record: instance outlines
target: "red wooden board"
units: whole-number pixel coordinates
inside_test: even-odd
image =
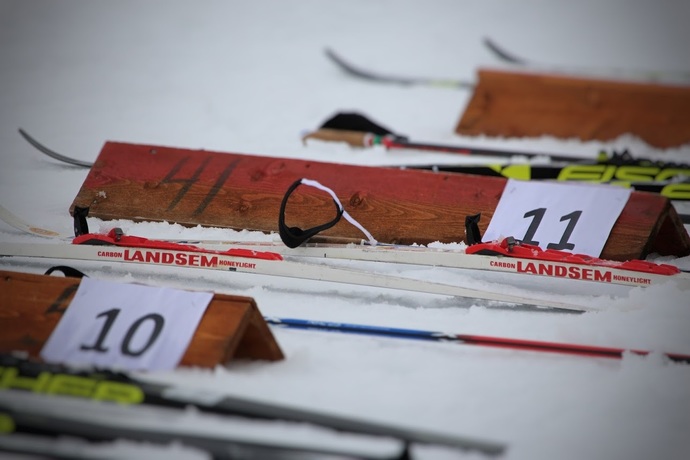
[[[190,226],[198,225],[277,232],[280,203],[291,184],[301,178],[313,179],[334,190],[348,212],[381,242],[402,243],[458,242],[465,239],[464,222],[466,216],[482,213],[480,228],[484,231],[493,214],[506,182],[503,178],[426,171],[371,167],[143,145],[106,142],[71,207],[89,207],[91,216],[106,220],[121,219],[174,222]],[[602,257],[618,260],[643,257],[656,246],[654,242],[663,222],[671,220],[665,227],[665,252],[679,255],[690,252],[690,241],[678,217],[665,197],[634,191],[603,250]],[[289,198],[285,223],[305,229],[332,220],[337,211],[329,194],[307,187],[301,187]],[[344,220],[322,235],[362,239],[362,233]]]
[[[3,288],[0,292],[0,353],[23,351],[36,358],[71,302],[80,283],[80,279],[57,276],[51,276],[5,271],[0,271]],[[282,351],[264,320],[253,298],[220,294],[215,294],[204,314],[179,365],[211,368],[226,364],[233,359],[258,359],[274,361],[285,359]]]

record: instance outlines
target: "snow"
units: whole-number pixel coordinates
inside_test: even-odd
[[[359,111],[414,140],[591,156],[597,150],[628,147],[634,155],[687,161],[690,145],[661,151],[628,134],[608,143],[571,140],[464,138],[453,133],[470,93],[462,90],[384,85],[360,81],[342,73],[322,53],[329,46],[357,64],[393,74],[474,79],[477,68],[499,66],[480,41],[488,35],[521,54],[559,65],[690,71],[688,55],[690,3],[612,0],[605,2],[401,0],[297,1],[137,1],[105,2],[1,0],[0,5],[0,190],[4,206],[36,225],[71,232],[67,210],[88,172],[58,163],[38,153],[16,133],[19,126],[61,153],[92,162],[106,140],[368,165],[459,161],[454,155],[353,149],[343,145],[301,141],[301,135],[338,111]],[[595,292],[587,285],[532,281],[524,285],[439,269],[385,268],[408,276],[451,279],[500,291],[532,294],[591,305],[599,311],[577,315],[494,308],[484,301],[239,274],[190,274],[167,268],[111,267],[86,262],[78,267],[95,277],[253,296],[263,314],[269,315],[654,350],[648,358],[628,354],[620,361],[307,331],[272,329],[287,359],[279,363],[237,362],[212,370],[188,369],[142,376],[149,379],[420,429],[505,442],[509,460],[690,458],[690,366],[665,362],[660,351],[690,353],[690,312],[687,294],[672,283],[644,289],[615,288]],[[268,240],[272,237],[249,232],[183,227],[168,223],[92,222],[94,232],[121,225],[127,233],[150,237]],[[418,447],[416,459],[485,458],[480,453]],[[1,269],[42,273],[51,263],[0,260]],[[44,242],[0,223],[0,241]],[[688,258],[670,261],[690,267]]]

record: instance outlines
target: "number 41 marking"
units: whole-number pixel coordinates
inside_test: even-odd
[[[574,249],[575,245],[568,242],[583,211],[579,210],[560,217],[561,222],[567,220],[569,221],[558,243],[548,243],[547,249],[564,250],[570,250]],[[527,212],[522,217],[527,218],[533,217],[522,241],[523,243],[532,245],[539,246],[539,242],[533,239],[548,208],[538,208]]]

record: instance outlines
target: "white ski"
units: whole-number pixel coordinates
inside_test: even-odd
[[[473,254],[467,254],[462,250],[422,247],[379,245],[375,246],[350,244],[346,245],[338,244],[314,243],[309,245],[291,249],[279,243],[249,243],[243,242],[209,243],[199,242],[199,246],[209,249],[221,249],[231,243],[233,247],[276,252],[287,257],[302,257],[367,261],[477,270],[519,274],[632,286],[644,287],[667,282],[672,279],[680,281],[679,287],[684,290],[690,289],[690,274],[682,272],[671,274],[659,274],[622,268],[615,262],[605,265],[585,265],[568,262]],[[645,266],[657,265],[640,261]]]
[[[9,243],[0,243],[0,256],[8,256],[65,260],[74,260],[168,266],[207,270],[214,270],[260,274],[318,281],[325,281],[450,296],[454,296],[557,309],[573,310],[579,312],[588,310],[587,307],[564,302],[549,301],[509,294],[490,292],[418,279],[319,265],[306,264],[283,259],[279,254],[257,252],[253,255],[235,255],[238,251],[233,249],[223,252],[205,252],[139,247],[104,246],[85,244],[74,245],[64,244]]]
[[[690,290],[690,273],[669,271],[665,274],[635,270],[616,262],[608,262],[604,265],[584,265],[570,262],[472,254],[466,254],[464,248],[452,249],[380,244],[376,246],[365,244],[346,244],[308,243],[298,248],[290,249],[280,242],[259,242],[188,239],[162,240],[163,241],[191,243],[208,250],[224,251],[229,247],[274,252],[290,258],[316,258],[353,260],[476,270],[504,273],[512,273],[562,279],[578,280],[597,283],[645,287],[678,279],[679,289]],[[57,231],[43,228],[27,223],[0,204],[0,220],[23,232],[42,237],[71,241],[71,236]],[[657,264],[641,262],[642,266],[653,267]]]

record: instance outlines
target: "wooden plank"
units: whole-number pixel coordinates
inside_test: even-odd
[[[407,244],[427,244],[435,241],[456,242],[465,240],[464,221],[466,216],[481,213],[480,231],[484,232],[495,210],[506,183],[506,178],[414,170],[401,170],[175,148],[108,142],[104,146],[70,208],[72,214],[75,207],[89,207],[91,216],[105,220],[164,221],[190,226],[196,225],[277,232],[280,203],[291,184],[302,177],[317,180],[335,191],[347,211],[381,242]],[[659,195],[634,191],[600,255],[604,258],[622,260],[645,257],[655,245],[654,241],[664,220],[671,219],[664,254],[683,255],[690,253],[690,240],[677,215],[669,213],[670,201]],[[286,213],[286,225],[307,228],[332,220],[337,210],[329,195],[309,187],[302,187],[290,197]],[[344,220],[321,235],[342,238],[362,238],[360,231]]]
[[[304,177],[319,181],[336,191],[347,210],[381,241],[406,244],[431,242],[436,240],[459,241],[464,237],[464,217],[480,209],[494,209],[506,184],[502,178],[477,179],[473,177],[462,178],[425,171],[397,171],[300,160],[116,143],[107,142],[102,150],[73,203],[70,212],[77,206],[90,208],[90,215],[107,220],[123,218],[138,220],[169,221],[191,226],[201,225],[277,232],[280,203],[285,193],[294,181]],[[306,228],[332,220],[337,211],[329,195],[304,186],[291,197],[286,216],[286,224]],[[362,233],[344,221],[323,235],[362,238]]]
[[[38,359],[40,351],[69,305],[80,283],[80,279],[62,277],[0,271],[0,344],[0,352],[24,351]],[[253,298],[227,295],[215,294],[206,311],[179,365],[212,368],[238,358],[269,360],[280,360],[285,357],[259,311]]]
[[[651,145],[660,148],[669,148],[690,142],[690,86],[677,86],[579,78],[565,76],[481,69],[478,73],[479,78],[473,94],[456,128],[456,132],[463,135],[481,135],[507,137],[536,137],[547,135],[563,138],[578,138],[584,140],[612,140],[623,134],[630,133],[639,137]]]

